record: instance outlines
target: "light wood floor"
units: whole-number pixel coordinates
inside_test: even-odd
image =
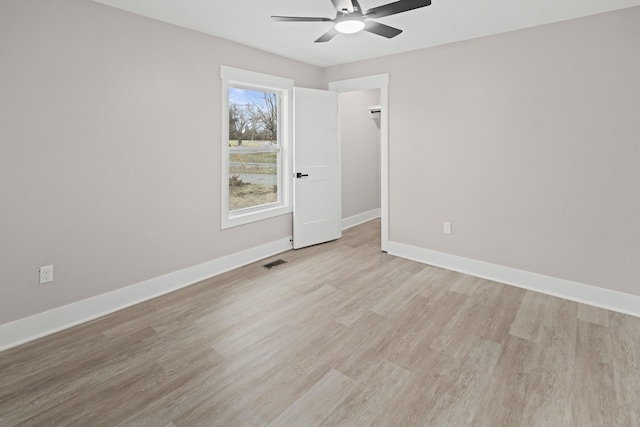
[[[639,319],[393,257],[379,252],[379,222],[373,221],[346,231],[342,240],[294,252],[288,252],[55,335],[0,353],[0,425],[157,426],[374,426],[640,426],[640,323]],[[288,262],[267,271],[261,265],[280,257]]]

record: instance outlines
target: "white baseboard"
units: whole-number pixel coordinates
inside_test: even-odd
[[[0,325],[0,351],[13,347],[103,316],[136,304],[196,283],[231,270],[288,250],[292,248],[289,237],[282,239],[132,285],[127,287],[8,323]],[[633,295],[480,261],[439,252],[391,241],[388,245],[389,254],[534,291],[622,313],[640,317],[640,296]],[[343,227],[348,228],[375,218],[379,217],[379,209],[344,219]]]
[[[292,248],[290,237],[282,239],[180,270],[104,294],[4,324],[0,325],[0,351],[37,339],[156,297],[196,283],[231,270],[288,250]]]
[[[342,219],[342,229],[344,230],[350,228],[381,216],[381,209],[379,208],[373,210]]]
[[[562,279],[552,277],[485,262],[390,241],[388,248],[388,253],[400,257],[498,282],[542,293],[634,316],[640,317],[640,296],[633,295]]]

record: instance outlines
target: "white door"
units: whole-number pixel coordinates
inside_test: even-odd
[[[341,182],[338,117],[338,93],[302,88],[294,88],[294,165],[293,206],[293,247],[296,249],[341,238]]]

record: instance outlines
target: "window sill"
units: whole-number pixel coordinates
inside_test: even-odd
[[[287,214],[292,212],[292,209],[290,205],[276,205],[271,207],[265,207],[259,210],[250,210],[246,212],[240,212],[226,216],[226,212],[223,212],[223,216],[221,228],[225,229],[271,218]]]

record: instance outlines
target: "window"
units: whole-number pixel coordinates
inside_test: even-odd
[[[223,102],[222,111],[222,228],[227,228],[284,214],[291,212],[290,196],[291,158],[290,151],[293,80],[223,66],[221,70]]]

